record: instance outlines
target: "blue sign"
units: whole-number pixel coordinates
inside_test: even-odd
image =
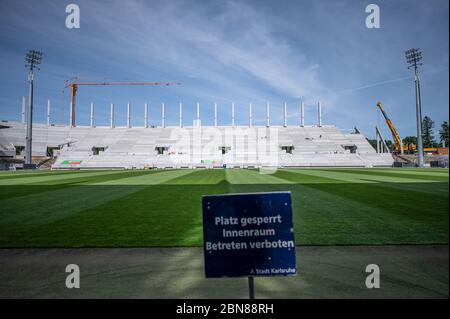
[[[291,192],[273,192],[269,193],[232,194],[203,196],[202,200],[203,216],[205,272],[206,277],[272,276],[287,276],[296,274],[296,261],[291,202]]]

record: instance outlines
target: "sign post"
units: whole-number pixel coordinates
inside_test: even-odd
[[[228,277],[248,277],[249,298],[253,300],[255,296],[254,283],[254,277],[261,276],[288,276],[297,275],[294,234],[292,217],[291,192],[273,192],[269,193],[249,193],[202,196],[204,244],[205,275],[207,278]]]
[[[250,276],[251,277],[248,277],[249,294],[249,299],[255,299],[254,281],[254,277]]]

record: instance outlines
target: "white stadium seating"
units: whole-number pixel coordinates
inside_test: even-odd
[[[391,154],[378,154],[361,133],[344,134],[334,126],[272,126],[268,128],[262,126],[248,127],[243,126],[201,127],[153,127],[149,128],[101,127],[90,128],[81,126],[73,128],[65,126],[33,124],[33,156],[45,156],[48,148],[59,148],[57,159],[52,168],[56,169],[77,168],[134,168],[138,169],[151,168],[216,168],[220,167],[241,168],[273,166],[280,167],[359,167],[392,166],[394,160]],[[0,131],[0,144],[6,145],[25,146],[26,127],[23,123],[3,121]],[[292,148],[288,153],[285,148]]]

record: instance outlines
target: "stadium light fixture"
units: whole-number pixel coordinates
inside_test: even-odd
[[[25,66],[29,68],[28,78],[29,86],[29,98],[28,119],[27,123],[26,146],[26,153],[25,164],[24,168],[33,168],[32,163],[32,130],[33,108],[33,72],[36,67],[39,71],[38,65],[41,64],[42,58],[42,52],[35,50],[28,50],[25,57],[26,64]]]
[[[421,102],[420,87],[419,70],[419,66],[423,66],[420,62],[422,59],[422,53],[419,48],[413,48],[406,51],[405,54],[406,60],[409,65],[408,69],[414,68],[415,80],[416,109],[417,131],[417,147],[418,151],[419,167],[424,167],[423,141],[422,140],[422,125]]]
[[[40,64],[41,64],[42,58],[42,53],[41,51],[33,50],[29,50],[27,51],[25,61],[26,59],[27,65],[25,66],[29,67],[29,68],[31,72],[35,69],[33,68],[40,68],[36,67]]]

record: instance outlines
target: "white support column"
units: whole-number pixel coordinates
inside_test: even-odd
[[[26,109],[26,99],[24,95],[22,98],[22,106],[21,119],[21,123],[23,124],[25,123]]]
[[[202,126],[200,124],[200,105],[197,101],[196,110],[196,124],[194,124],[198,127]]]
[[[217,103],[214,103],[214,127],[217,127]]]
[[[47,126],[50,126],[51,118],[51,104],[50,99],[48,99],[47,104]]]
[[[72,112],[73,108],[72,101],[70,101],[70,105],[69,118],[69,127],[72,128],[73,126],[73,110]]]
[[[301,107],[300,112],[301,110],[301,127],[304,127],[304,104],[305,103],[301,102],[301,106],[299,107]]]
[[[182,128],[183,126],[183,113],[182,104],[180,101],[179,106],[179,127]]]
[[[231,106],[231,111],[232,123],[232,127],[235,127],[235,106],[234,101]]]
[[[252,127],[252,103],[249,103],[249,127]]]
[[[269,102],[267,102],[266,107],[266,127],[270,127],[270,107]]]
[[[285,102],[284,105],[284,127],[287,127],[287,102]]]
[[[162,103],[161,108],[161,125],[164,129],[165,127],[165,105],[166,104]]]
[[[376,152],[379,153],[380,153],[380,140],[378,132],[378,128],[376,126]]]
[[[94,128],[94,103],[91,102],[90,107],[90,128]]]
[[[320,100],[318,103],[318,126],[321,127],[322,127],[322,110]]]
[[[148,103],[145,103],[144,106],[144,128],[148,128]]]
[[[129,101],[127,104],[127,128],[131,128],[131,106]]]
[[[111,103],[110,108],[110,128],[114,128],[114,105],[115,104]]]

